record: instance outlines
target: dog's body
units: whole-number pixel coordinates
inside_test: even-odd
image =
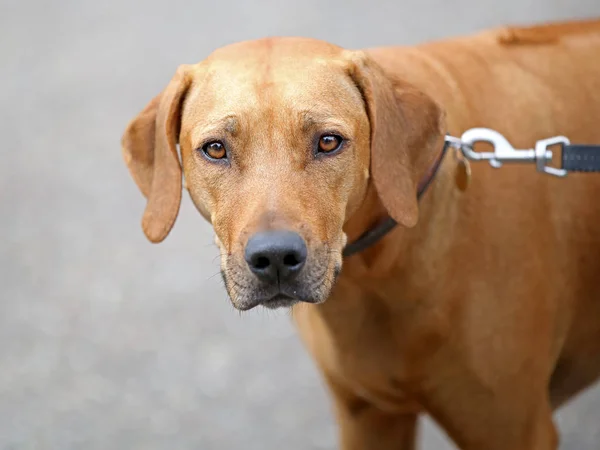
[[[420,412],[430,413],[462,449],[539,450],[558,447],[551,411],[600,377],[600,178],[593,175],[573,175],[560,179],[537,173],[531,165],[492,169],[486,164],[472,164],[472,181],[465,193],[455,188],[456,158],[447,154],[435,179],[420,202],[416,226],[414,185],[439,153],[445,132],[457,136],[472,127],[488,127],[503,133],[516,148],[530,148],[538,139],[565,134],[575,143],[600,143],[600,21],[493,30],[479,35],[407,48],[382,48],[367,51],[358,64],[356,56],[318,42],[284,44],[269,40],[223,51],[182,78],[202,80],[202,93],[218,72],[245,53],[255,52],[258,64],[227,67],[239,73],[240,89],[268,92],[260,101],[272,105],[280,90],[273,90],[303,69],[280,70],[290,59],[267,56],[266,51],[285,56],[314,52],[318,61],[317,75],[304,77],[299,101],[318,97],[314,104],[340,105],[339,126],[350,135],[349,149],[332,160],[325,177],[316,163],[302,161],[300,169],[289,169],[284,160],[297,154],[283,137],[295,119],[267,118],[269,133],[250,119],[228,124],[233,128],[253,131],[257,137],[244,145],[246,156],[275,142],[291,151],[269,167],[242,159],[240,150],[228,164],[237,197],[252,204],[245,209],[221,192],[225,173],[194,159],[194,149],[204,140],[194,138],[194,127],[221,97],[231,112],[248,111],[226,82],[227,90],[211,85],[215,97],[207,100],[191,88],[167,88],[130,126],[124,140],[124,150],[134,177],[149,200],[144,223],[146,233],[153,242],[163,239],[171,227],[178,203],[175,164],[161,170],[156,165],[172,156],[167,146],[180,129],[168,123],[179,97],[187,95],[181,114],[180,138],[184,171],[192,199],[217,232],[227,286],[235,305],[244,310],[264,300],[249,300],[258,291],[235,259],[254,231],[273,228],[297,229],[308,244],[308,262],[320,255],[321,284],[311,291],[315,298],[326,294],[327,301],[317,305],[295,304],[293,315],[303,339],[321,369],[334,397],[343,450],[414,448],[416,418]],[[341,248],[389,213],[402,224],[367,250],[346,259],[335,287],[332,283],[341,262]],[[352,80],[362,94],[362,102],[347,86],[336,88],[337,67],[350,60]],[[313,180],[324,199],[299,195]],[[379,68],[394,79],[394,100],[381,77]],[[302,296],[316,276],[308,271],[297,298]],[[410,154],[396,166],[391,150]],[[387,105],[396,101],[403,114],[397,118]],[[319,75],[330,58],[336,69]],[[257,83],[248,85],[248,73],[255,74]],[[295,197],[285,196],[288,182]],[[166,122],[166,138],[158,130]],[[372,157],[365,154],[370,138]],[[331,89],[336,99],[326,100]],[[335,212],[328,215],[321,204]],[[326,242],[325,251],[316,244]]]

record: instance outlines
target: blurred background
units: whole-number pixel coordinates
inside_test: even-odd
[[[47,1],[0,0],[0,134],[2,143],[0,169],[0,449],[228,449],[336,449],[336,430],[324,385],[294,331],[287,314],[258,310],[239,315],[230,305],[221,286],[211,230],[185,197],[175,229],[161,246],[147,243],[139,226],[144,204],[121,159],[120,137],[128,121],[165,86],[179,64],[197,62],[224,44],[271,35],[301,35],[324,39],[349,48],[406,43],[471,32],[499,24],[600,16],[600,0],[505,0],[501,2],[470,0],[329,0],[182,1],[76,0]],[[596,450],[600,447],[600,389],[590,390],[557,414],[563,449]],[[425,418],[421,433],[424,450],[453,449],[439,429]]]

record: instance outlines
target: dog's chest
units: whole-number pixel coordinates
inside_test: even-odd
[[[395,409],[405,403],[418,390],[422,378],[416,365],[409,364],[401,346],[396,343],[392,334],[383,328],[378,330],[374,328],[359,330],[353,339],[348,336],[346,342],[331,349],[334,354],[332,371],[336,372],[336,377],[342,380],[358,395],[385,409]]]
[[[372,308],[362,309],[350,308],[330,313],[326,311],[322,314],[308,309],[296,317],[301,334],[314,358],[324,371],[334,378],[341,381],[358,395],[385,409],[396,409],[405,407],[410,398],[419,394],[423,382],[427,377],[427,356],[438,348],[442,339],[436,327],[428,326],[422,320],[423,326],[407,325],[403,319],[383,308]]]

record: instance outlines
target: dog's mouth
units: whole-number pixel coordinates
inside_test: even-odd
[[[241,302],[233,300],[233,304],[236,309],[243,311],[247,311],[259,306],[263,306],[269,309],[289,308],[298,303],[312,303],[310,304],[321,303],[318,300],[306,299],[279,291],[269,296],[259,296],[249,299],[245,299]]]
[[[304,267],[298,275],[288,280],[277,279],[276,282],[265,282],[253,274],[242,264],[236,264],[236,260],[230,259],[224,261],[222,268],[222,275],[227,292],[234,307],[241,311],[247,311],[261,305],[269,309],[289,308],[299,303],[318,304],[323,303],[329,295],[340,273],[341,265],[327,260],[319,264],[315,263]]]
[[[281,292],[274,295],[270,298],[265,301],[259,303],[263,305],[263,306],[269,309],[288,308],[301,301],[301,300],[287,294]]]

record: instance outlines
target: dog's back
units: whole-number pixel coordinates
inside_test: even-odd
[[[492,126],[510,137],[512,143],[517,146],[530,146],[533,140],[561,133],[583,142],[591,142],[598,139],[598,126],[600,114],[600,20],[580,22],[571,22],[528,27],[509,27],[490,30],[471,36],[428,43],[414,47],[390,47],[373,49],[369,51],[383,67],[400,78],[410,81],[434,97],[448,112],[449,131],[458,132],[466,126]]]

